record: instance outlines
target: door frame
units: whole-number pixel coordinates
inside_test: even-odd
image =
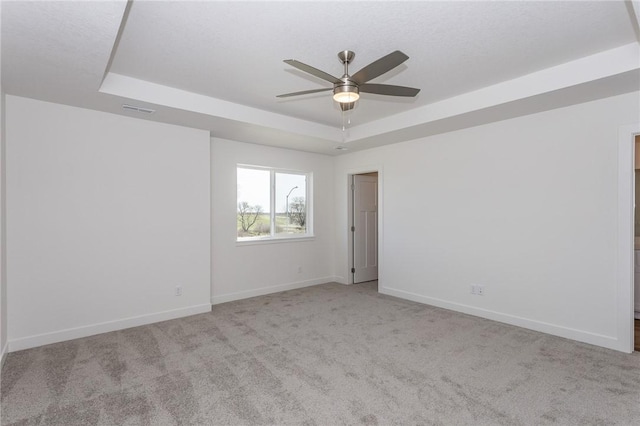
[[[384,204],[383,189],[384,185],[383,172],[383,167],[379,165],[348,169],[345,181],[347,191],[347,226],[347,269],[346,267],[347,284],[353,284],[354,278],[353,274],[351,270],[353,263],[353,240],[351,230],[353,223],[353,200],[351,188],[354,175],[370,173],[378,173],[378,224],[378,242],[377,246],[378,258],[378,291],[384,287],[384,230],[383,226]]]
[[[355,174],[351,175],[352,181],[351,189],[352,211],[351,219],[353,224],[357,227],[351,229],[350,237],[353,245],[351,270],[353,281],[355,282],[356,275],[360,275],[358,283],[376,280],[378,279],[378,222],[377,218],[378,206],[378,175],[376,171],[373,173]],[[360,205],[359,201],[361,198],[363,187],[358,184],[363,179],[367,179],[368,182],[375,182],[375,234],[373,241],[370,240],[366,223],[357,223],[358,211],[355,210],[355,206]],[[362,271],[358,272],[358,267],[355,262],[356,259],[360,259],[363,254],[358,252],[360,246],[367,254],[371,245],[374,245],[375,251],[375,278],[372,274]],[[365,246],[361,247],[362,242],[356,239],[357,234],[364,238]],[[365,255],[367,265],[368,267],[369,261],[368,255]],[[363,275],[372,279],[364,279]]]
[[[628,353],[634,352],[634,220],[635,178],[635,136],[640,134],[640,123],[631,125],[620,126],[618,130],[618,204],[617,267],[617,338],[613,348]]]

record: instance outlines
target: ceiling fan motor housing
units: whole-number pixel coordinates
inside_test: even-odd
[[[334,92],[333,90],[334,95],[341,93],[346,93],[358,95],[359,91],[358,85],[354,82],[348,79],[348,77],[343,76],[340,82],[334,84]]]

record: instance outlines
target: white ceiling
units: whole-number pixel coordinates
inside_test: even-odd
[[[212,136],[337,155],[336,146],[358,150],[640,89],[640,62],[637,15],[632,4],[623,1],[561,2],[241,2],[132,1],[128,7],[126,1],[88,2],[2,2],[2,85],[6,93],[211,130]],[[331,84],[292,68],[281,61],[294,58],[339,77],[343,71],[336,52],[347,49],[357,52],[350,73],[397,49],[411,57],[406,63],[373,81],[422,88],[416,99],[363,94],[355,110],[343,116],[331,98],[331,91],[281,100],[276,94],[327,87]],[[150,116],[121,110],[123,102],[157,109]]]

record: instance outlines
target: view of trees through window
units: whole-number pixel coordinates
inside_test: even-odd
[[[303,173],[295,173],[259,168],[237,167],[237,235],[238,239],[260,238],[293,236],[307,233],[308,228],[307,217],[307,175]]]

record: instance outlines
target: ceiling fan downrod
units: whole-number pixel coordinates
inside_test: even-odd
[[[344,65],[344,73],[343,77],[348,77],[348,66],[353,60],[356,54],[352,51],[346,50],[343,51],[339,52],[337,56],[338,56],[340,60]]]

